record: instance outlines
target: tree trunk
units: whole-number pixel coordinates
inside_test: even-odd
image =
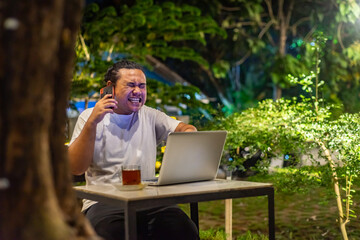
[[[284,58],[286,54],[286,42],[287,38],[286,33],[286,29],[281,23],[280,29],[280,33],[279,48],[278,53],[280,57],[280,58]],[[282,96],[282,88],[277,84],[274,85],[273,95],[273,99],[276,100],[281,98]]]
[[[0,60],[0,76],[2,88],[0,90],[0,178],[7,178],[10,184],[9,188],[0,192],[0,239],[63,239],[92,238],[95,234],[79,210],[75,196],[72,189],[71,178],[68,167],[67,153],[64,144],[64,135],[67,104],[74,57],[74,46],[76,33],[80,24],[82,2],[78,0],[69,1],[65,2],[61,0],[45,1],[22,1],[18,0],[10,1],[0,0],[0,24],[2,28],[0,36],[1,49]]]
[[[279,85],[274,84],[273,87],[273,100],[276,101],[276,100],[281,98],[282,96],[282,90]]]
[[[278,53],[281,58],[285,57],[286,53],[286,46],[287,36],[288,24],[286,21],[284,11],[284,0],[280,0],[278,1],[279,7],[278,13],[279,29],[279,33],[280,37],[279,42],[279,46]],[[273,99],[276,100],[281,98],[282,94],[282,90],[280,86],[275,84],[273,94]],[[287,13],[290,14],[292,13]]]
[[[342,200],[340,192],[340,186],[337,174],[335,167],[335,164],[331,156],[331,154],[324,144],[324,143],[317,139],[317,142],[321,148],[324,152],[325,156],[327,159],[329,163],[332,172],[332,176],[334,188],[335,195],[338,209],[339,219],[339,226],[344,240],[348,240],[346,225],[347,224],[349,220],[347,219],[346,218],[343,211]]]

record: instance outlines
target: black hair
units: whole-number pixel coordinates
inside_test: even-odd
[[[109,68],[108,69],[104,77],[104,81],[107,83],[109,80],[115,85],[117,80],[121,77],[120,73],[120,69],[138,69],[144,72],[143,67],[137,63],[132,61],[125,60],[121,60],[121,61],[115,63],[114,65]]]

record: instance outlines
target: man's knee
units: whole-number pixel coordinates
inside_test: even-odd
[[[123,237],[125,232],[124,225],[124,217],[121,209],[112,206],[104,205],[106,204],[97,203],[90,207],[85,213],[86,216],[90,222],[92,226],[98,235],[102,237],[106,240],[119,239],[124,239]]]
[[[152,236],[153,234],[153,239],[186,239],[190,240],[195,239],[199,239],[198,230],[193,222],[181,209],[177,208],[169,208],[159,213],[154,219],[153,223],[151,224],[153,229]]]
[[[124,222],[120,220],[121,221],[114,219],[109,218],[98,222],[98,223],[93,226],[94,229],[97,234],[107,240],[124,239],[125,232],[124,227]]]

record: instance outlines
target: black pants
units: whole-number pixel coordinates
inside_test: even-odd
[[[199,238],[198,230],[193,222],[182,210],[175,206],[173,207],[151,209],[144,211],[139,211],[137,214],[137,238],[140,239],[159,240],[163,239],[180,240],[198,240]],[[114,206],[101,203],[96,203],[84,212],[95,230],[97,234],[107,240],[111,240],[124,239],[125,234],[124,223],[124,211]]]

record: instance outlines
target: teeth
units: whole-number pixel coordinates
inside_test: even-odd
[[[134,103],[137,103],[141,101],[141,99],[139,98],[129,98],[129,102],[130,101]]]

